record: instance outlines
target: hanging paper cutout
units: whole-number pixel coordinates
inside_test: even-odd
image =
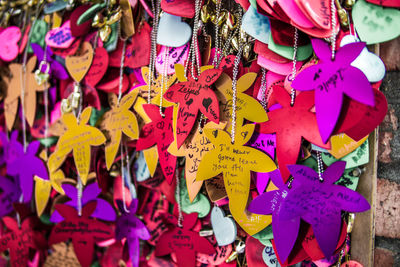
[[[165,79],[164,83],[164,85],[162,75],[158,75],[157,77],[152,79],[151,90],[151,103],[156,105],[160,105],[161,89],[163,88],[165,93],[167,88],[169,88],[176,80],[176,75],[174,74],[163,78]],[[142,79],[144,80],[145,84],[145,85],[138,86],[135,90],[138,90],[140,95],[147,100],[149,82],[148,77],[149,79],[149,68],[147,67],[142,67],[141,69]],[[166,107],[173,105],[173,104],[167,101],[168,100],[163,100],[163,106]]]
[[[139,243],[139,239],[146,240],[150,239],[150,234],[143,222],[135,216],[138,206],[138,199],[132,199],[128,212],[124,212],[117,220],[116,225],[116,231],[115,235],[117,240],[121,240],[126,237],[126,242],[128,247],[129,253],[130,258],[134,267],[139,265],[139,250],[140,246]]]
[[[75,81],[79,83],[84,78],[90,67],[92,63],[93,57],[93,49],[90,43],[88,42],[84,42],[78,51],[78,54],[72,55],[67,55],[65,61],[66,67],[71,76]]]
[[[274,162],[265,154],[258,150],[251,147],[243,146],[251,137],[254,131],[255,124],[249,124],[242,127],[241,130],[236,132],[236,140],[234,144],[231,143],[231,138],[227,132],[220,130],[205,129],[204,132],[214,145],[215,149],[207,153],[203,158],[199,166],[197,176],[198,181],[212,178],[221,173],[223,173],[225,187],[229,200],[229,206],[231,213],[237,222],[248,234],[252,235],[260,231],[272,222],[270,216],[259,216],[252,214],[249,216],[245,213],[249,196],[250,186],[250,171],[257,172],[269,172],[276,169]]]
[[[7,166],[7,173],[11,175],[18,176],[19,182],[21,189],[23,197],[23,202],[28,202],[32,199],[33,184],[34,176],[37,176],[47,181],[49,178],[46,166],[40,158],[36,157],[40,144],[39,141],[34,141],[30,143],[25,154],[21,156],[12,162]],[[21,168],[21,164],[25,165]]]
[[[144,125],[140,133],[136,148],[139,151],[147,149],[153,146],[153,145],[157,145],[158,156],[163,173],[168,183],[171,184],[174,177],[175,170],[176,164],[176,157],[168,153],[168,147],[174,140],[173,136],[172,119],[173,107],[169,107],[164,110],[164,117],[161,116],[159,107],[155,105],[149,104],[144,104],[143,108],[148,116],[149,116],[152,121]]]
[[[250,96],[244,93],[254,82],[257,76],[257,73],[247,73],[240,77],[237,82],[236,116],[236,121],[237,131],[243,125],[244,119],[254,122],[264,122],[268,120],[268,117],[263,107],[257,100]],[[225,100],[221,100],[221,110],[228,122],[227,128],[229,132],[232,125],[231,117],[232,119],[232,100],[233,96],[232,85],[232,81],[230,77],[226,74],[222,73],[220,78],[215,84],[219,92],[221,92]]]
[[[4,28],[0,34],[0,52],[1,50],[0,57],[1,59],[8,62],[12,61],[17,57],[18,53],[18,43],[21,37],[21,32],[19,28],[15,26],[12,26],[5,29]]]
[[[292,83],[292,88],[302,91],[315,90],[315,101],[316,115],[319,129],[323,141],[326,142],[332,133],[339,117],[342,106],[343,98],[343,93],[355,100],[367,105],[375,106],[373,91],[371,86],[365,75],[358,69],[350,65],[360,54],[365,47],[365,43],[350,43],[340,48],[336,53],[334,61],[331,58],[331,51],[329,45],[323,41],[318,39],[312,39],[313,49],[321,61],[317,64],[309,67],[300,72],[296,77]]]
[[[192,136],[191,140],[187,139],[181,148],[177,151],[175,151],[177,146],[175,145],[176,141],[169,146],[168,152],[176,156],[181,156],[185,157],[185,173],[188,195],[191,202],[195,199],[203,184],[202,180],[196,180],[198,167],[204,155],[208,152],[215,148],[214,146],[204,133],[203,129],[221,129],[221,130],[225,127],[225,123],[216,124],[212,122],[210,122],[205,125],[201,131],[195,131],[194,135]]]
[[[177,145],[179,149],[190,133],[196,120],[199,111],[203,114],[210,120],[218,124],[219,122],[219,107],[217,98],[210,86],[216,82],[223,71],[210,68],[202,71],[197,81],[190,75],[188,75],[188,81],[184,82],[180,82],[172,85],[164,95],[164,98],[171,102],[179,104],[176,129],[177,139]]]
[[[138,91],[134,90],[122,98],[119,104],[117,98],[114,94],[109,94],[109,101],[111,108],[111,110],[103,114],[103,118],[100,124],[100,129],[104,130],[107,135],[109,140],[105,146],[105,152],[107,168],[109,170],[117,154],[120,144],[122,137],[122,132],[126,135],[132,140],[136,140],[139,135],[139,129],[137,119],[134,113],[129,110],[135,101],[138,93]]]
[[[24,220],[19,228],[17,221],[10,217],[4,217],[3,222],[10,231],[3,234],[0,240],[0,251],[9,250],[10,256],[10,260],[13,267],[24,267],[28,265],[30,248],[36,250],[44,249],[46,245],[46,241],[42,233],[38,232],[33,229],[36,224],[35,217],[29,217]]]
[[[21,194],[21,191],[18,185],[9,179],[4,177],[0,176],[0,188],[1,192],[0,197],[0,219],[14,210],[13,205],[14,202],[18,202],[19,199]]]
[[[60,27],[51,30],[46,34],[46,38],[45,38],[47,45],[48,45],[53,48],[66,48],[70,47],[73,42],[74,42],[75,38],[71,33],[71,22],[72,21],[68,20]]]
[[[290,164],[295,164],[299,155],[302,139],[303,138],[315,145],[325,148],[330,148],[330,143],[324,144],[321,139],[318,129],[316,118],[314,113],[310,112],[310,110],[314,104],[313,97],[314,92],[305,92],[300,94],[296,98],[293,106],[290,105],[290,96],[283,87],[274,85],[272,97],[283,107],[268,112],[270,120],[260,125],[260,133],[276,133],[276,155],[279,167],[283,180],[286,182],[290,174],[286,166]]]
[[[109,57],[108,53],[106,49],[102,47],[98,47],[94,50],[94,54],[92,62],[90,67],[84,78],[84,81],[91,86],[94,87],[98,84],[106,73],[108,68],[109,58]]]
[[[29,125],[32,127],[35,116],[36,110],[37,98],[36,93],[44,91],[48,88],[48,84],[38,85],[35,78],[34,71],[37,60],[36,56],[32,56],[28,61],[26,65],[26,71],[24,75],[24,73],[22,64],[15,63],[11,63],[9,67],[12,77],[10,80],[4,79],[7,84],[7,94],[4,101],[4,110],[6,121],[7,129],[10,131],[12,128],[14,123],[18,108],[18,98],[21,98],[21,105],[24,104],[24,111],[26,119]],[[23,88],[25,92],[24,99],[24,103],[22,103],[21,91]]]
[[[82,208],[82,214],[80,217],[74,208],[64,204],[57,204],[56,209],[64,218],[65,220],[55,225],[52,230],[49,239],[49,245],[52,245],[72,239],[72,243],[74,248],[75,253],[82,267],[90,267],[94,253],[94,244],[97,242],[107,240],[113,238],[114,235],[110,227],[99,221],[89,218],[96,208],[96,202],[90,202]]]
[[[56,151],[52,154],[50,158],[58,158],[54,164],[56,166],[49,166],[50,171],[57,169],[61,165],[65,158],[72,150],[76,167],[80,178],[85,185],[89,171],[91,154],[91,146],[98,146],[105,143],[106,139],[99,129],[86,125],[90,117],[92,109],[91,107],[87,107],[81,112],[79,123],[74,115],[70,113],[67,113],[62,116],[62,120],[68,129],[59,139],[57,143]],[[48,163],[52,162],[50,159]]]
[[[91,215],[92,217],[107,221],[115,221],[116,217],[115,211],[112,205],[107,201],[103,199],[98,197],[101,191],[96,181],[93,183],[89,184],[82,190],[81,205],[83,206],[92,201],[97,202],[96,208]],[[71,200],[64,203],[64,204],[78,209],[78,190],[75,186],[70,184],[64,183],[62,186],[62,188],[65,193]],[[50,221],[54,223],[58,223],[64,220],[60,213],[56,209],[50,217]]]
[[[192,213],[184,216],[183,224],[182,228],[176,226],[162,235],[156,245],[155,256],[159,257],[167,255],[173,252],[175,253],[177,260],[177,265],[180,267],[192,267],[196,266],[196,260],[195,255],[199,252],[207,254],[214,254],[215,252],[213,247],[206,238],[199,236],[198,233],[191,230],[197,222],[197,213]]]
[[[75,267],[79,267],[81,266],[74,252],[73,244],[71,243],[67,245],[66,243],[62,242],[61,243],[55,244],[51,247],[53,252],[48,256],[47,256],[43,266],[46,267],[62,266]]]

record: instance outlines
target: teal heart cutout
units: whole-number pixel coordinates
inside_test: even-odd
[[[198,213],[198,218],[202,218],[208,215],[211,209],[211,205],[207,197],[203,194],[199,193],[193,201],[194,202],[190,202],[186,184],[186,180],[184,177],[184,172],[182,172],[182,177],[181,177],[179,185],[180,203],[182,211],[188,214],[193,213]],[[175,196],[178,203],[177,193]]]
[[[274,41],[272,37],[272,33],[270,32],[268,44],[268,48],[272,51],[279,55],[288,59],[293,59],[294,48],[290,46],[286,46],[277,44]],[[297,49],[296,58],[298,61],[302,61],[308,58],[312,55],[313,51],[312,47],[310,42],[310,44],[303,46],[299,46]]]
[[[365,42],[369,45],[388,41],[394,39],[400,35],[400,10],[393,8],[388,8],[372,4],[367,2],[363,0],[358,0],[353,7],[352,12],[352,16],[354,23],[355,28],[361,40]]]
[[[272,246],[271,239],[273,239],[272,225],[270,225],[266,227],[266,228],[254,235],[252,237],[258,240],[265,246]]]

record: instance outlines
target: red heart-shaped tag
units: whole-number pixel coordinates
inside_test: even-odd
[[[95,54],[93,59],[92,64],[88,72],[85,77],[85,82],[90,85],[94,87],[95,87],[98,82],[99,82],[107,71],[109,58],[108,53],[106,49],[102,47],[97,47],[95,51]]]
[[[84,36],[90,31],[92,22],[92,19],[89,20],[79,25],[77,24],[78,18],[92,6],[90,5],[84,5],[77,7],[72,13],[70,17],[71,25],[70,24],[71,30],[71,34],[76,37],[79,37]]]
[[[100,82],[96,87],[96,88],[104,91],[108,93],[114,93],[118,94],[119,92],[119,88],[120,72],[119,68],[110,68],[106,74]],[[129,87],[129,79],[127,75],[123,74],[123,79],[121,91],[123,94]]]

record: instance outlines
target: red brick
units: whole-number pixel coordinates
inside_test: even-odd
[[[393,252],[387,249],[381,248],[375,248],[374,257],[374,266],[385,267],[390,267],[394,266],[394,256]]]
[[[375,232],[377,236],[382,236],[392,238],[400,238],[400,185],[395,182],[390,181],[385,179],[378,179],[377,186],[377,195],[375,225]]]
[[[387,71],[398,70],[400,70],[400,52],[399,54],[400,48],[400,38],[387,42],[383,43],[380,44],[380,48],[379,50],[381,59],[382,59],[385,64]]]
[[[380,131],[379,133],[379,137],[378,156],[378,161],[384,163],[388,163],[392,162],[392,160],[390,156],[392,151],[390,144],[390,142],[393,138],[393,134],[392,132],[388,132]]]

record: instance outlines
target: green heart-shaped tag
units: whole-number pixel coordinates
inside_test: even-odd
[[[344,161],[346,161],[346,169],[350,169],[356,167],[366,164],[369,162],[369,146],[368,139],[355,150],[339,160]],[[335,157],[328,153],[322,153],[322,159],[325,164],[329,166],[330,165],[338,160]]]
[[[45,47],[45,37],[48,30],[48,26],[46,22],[43,20],[35,20],[37,21],[33,24],[31,32],[29,44],[35,43],[38,44],[43,48]],[[30,45],[28,48],[28,52],[31,53],[33,52],[32,48]]]
[[[256,234],[251,237],[253,237],[258,240],[265,246],[272,246],[271,239],[273,239],[272,225],[269,225],[264,229]]]
[[[372,4],[367,2],[363,0],[358,0],[353,7],[352,16],[356,30],[361,40],[368,44],[374,44],[383,42],[388,41],[394,39],[400,35],[400,10],[393,8],[388,8]]]
[[[202,218],[208,215],[211,209],[211,206],[209,201],[206,196],[200,193],[199,193],[193,201],[193,202],[190,201],[188,193],[186,184],[186,180],[184,177],[184,172],[182,172],[182,177],[180,180],[179,190],[180,198],[180,203],[182,211],[188,214],[193,213],[198,213],[198,218]],[[176,198],[176,199],[178,203],[178,199]]]

